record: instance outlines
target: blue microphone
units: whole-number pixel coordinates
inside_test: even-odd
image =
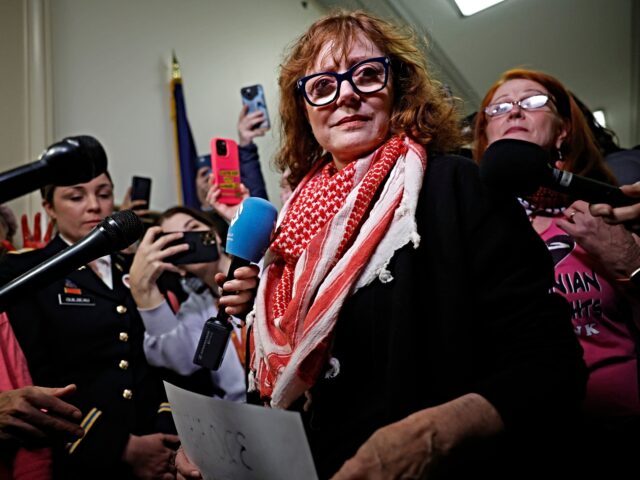
[[[274,228],[277,216],[277,210],[270,202],[258,197],[249,197],[241,203],[239,209],[230,224],[227,236],[226,251],[235,258],[240,258],[253,263],[259,262],[269,245],[271,234]]]
[[[277,217],[277,209],[270,203],[262,198],[250,197],[242,202],[238,211],[229,226],[226,243],[226,251],[233,258],[227,275],[227,280],[233,279],[235,270],[243,266],[259,262],[269,245]],[[229,315],[221,308],[216,316],[209,319],[205,323],[193,360],[195,364],[217,371],[222,362],[232,328]],[[230,294],[223,289],[222,296]]]

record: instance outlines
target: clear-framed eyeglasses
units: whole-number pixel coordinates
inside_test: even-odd
[[[369,94],[377,92],[385,88],[388,82],[390,59],[386,57],[376,57],[361,61],[343,73],[331,72],[324,72],[312,74],[299,79],[296,84],[297,91],[304,96],[305,100],[312,106],[317,107],[328,105],[338,98],[342,82],[346,80],[358,94]]]
[[[511,111],[516,104],[521,108],[528,111],[539,109],[545,106],[550,100],[553,101],[549,95],[545,94],[536,94],[517,101],[513,101],[501,102],[488,105],[484,110],[485,114],[490,117],[495,117],[503,115]]]

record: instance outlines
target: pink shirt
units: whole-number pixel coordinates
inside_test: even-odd
[[[633,322],[631,306],[602,273],[603,269],[565,232],[558,228],[554,219],[550,227],[541,236],[549,249],[555,263],[555,285],[553,290],[563,295],[571,305],[574,330],[584,350],[584,358],[590,373],[588,381],[584,409],[587,413],[610,415],[640,415],[640,395],[638,389],[637,357],[633,335],[629,325]]]
[[[0,391],[10,390],[33,384],[27,367],[27,362],[11,328],[6,314],[0,311]],[[0,456],[0,479],[31,480],[49,480],[51,476],[51,453],[49,449],[29,450],[19,449],[15,455],[8,457],[4,455]]]

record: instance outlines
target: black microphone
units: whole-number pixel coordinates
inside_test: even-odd
[[[49,184],[64,186],[87,182],[107,171],[107,157],[102,145],[93,137],[86,135],[80,135],[66,138],[48,147],[41,155],[37,161],[0,173],[0,204],[31,192]]]
[[[491,144],[484,153],[480,165],[480,175],[486,185],[493,189],[521,197],[525,197],[536,192],[540,186],[548,187],[552,190],[566,194],[571,197],[593,203],[605,203],[615,207],[631,205],[638,203],[638,199],[627,196],[618,187],[599,181],[591,179],[554,168],[550,163],[550,156],[548,152],[538,145],[527,141],[512,139],[502,139]]]
[[[10,303],[26,293],[46,285],[72,272],[82,266],[101,257],[126,248],[142,236],[144,229],[142,222],[135,213],[129,210],[124,210],[116,213],[103,219],[87,236],[75,244],[66,248],[44,262],[18,277],[0,289],[0,311],[4,311]]]

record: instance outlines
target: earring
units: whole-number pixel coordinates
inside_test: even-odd
[[[560,148],[557,148],[557,154],[558,160],[563,160],[563,157],[562,152]]]

